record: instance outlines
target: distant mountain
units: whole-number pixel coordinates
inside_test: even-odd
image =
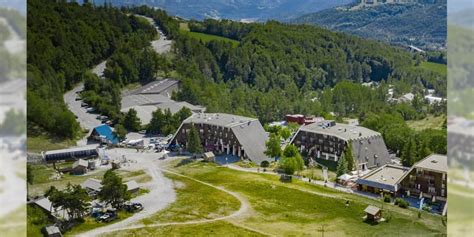
[[[448,16],[448,23],[451,24],[474,30],[474,6],[470,7],[472,8],[465,9],[457,12],[450,13]]]
[[[112,3],[119,6],[129,5],[146,5],[154,7],[162,8],[172,15],[176,15],[184,18],[191,19],[218,18],[222,18],[236,20],[263,21],[270,19],[285,20],[292,19],[303,14],[320,11],[326,9],[347,4],[355,1],[353,0],[113,0]],[[94,0],[95,4],[103,4],[103,0]]]
[[[313,24],[322,26],[332,30],[341,31],[367,38],[377,39],[396,44],[409,45],[414,45],[426,49],[444,49],[446,45],[447,29],[447,5],[445,1],[441,3],[431,4],[386,4],[369,7],[364,7],[356,9],[349,7],[341,7],[329,9],[314,13],[301,16],[291,22],[296,23]]]

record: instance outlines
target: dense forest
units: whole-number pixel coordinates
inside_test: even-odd
[[[418,3],[408,4],[382,4],[378,6],[364,7],[357,9],[349,9],[352,7],[339,7],[325,10],[305,15],[293,20],[292,23],[303,24],[312,24],[321,26],[332,30],[345,32],[367,38],[381,40],[395,44],[408,45],[414,45],[429,50],[442,49],[446,48],[447,27],[446,23],[447,15],[447,5],[446,0],[442,0],[434,4],[422,4]]]
[[[102,6],[94,6],[90,4],[80,5],[76,3],[56,2],[45,0],[28,1],[28,10],[27,14],[28,20],[28,55],[27,59],[28,83],[27,101],[28,105],[28,127],[30,134],[38,127],[47,131],[53,135],[63,137],[74,138],[80,131],[79,126],[74,116],[66,107],[63,101],[63,93],[70,89],[76,84],[89,78],[88,69],[110,56],[119,49],[127,48],[131,45],[138,47],[146,45],[153,35],[153,28],[148,24],[141,23],[133,16],[128,16],[118,9],[106,5]],[[107,93],[109,100],[102,98],[100,102],[109,103],[120,101],[120,92],[115,85],[109,85],[105,82],[102,88],[112,88],[107,92],[112,92],[115,87],[115,94],[119,98],[115,98],[102,89],[103,96]],[[118,59],[110,61],[121,61]]]

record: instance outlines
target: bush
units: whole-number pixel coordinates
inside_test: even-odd
[[[395,201],[395,205],[397,205],[402,208],[407,208],[409,205],[409,203],[403,199],[401,198],[397,198]]]
[[[384,202],[389,203],[391,202],[391,195],[390,194],[386,194],[385,196],[384,194]]]
[[[262,161],[260,165],[261,167],[265,168],[269,167],[270,164],[269,161]]]

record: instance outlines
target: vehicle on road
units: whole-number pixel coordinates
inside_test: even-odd
[[[140,203],[128,203],[124,205],[124,209],[129,212],[138,212],[143,210],[144,209],[142,204]]]
[[[88,107],[86,110],[86,112],[91,113],[95,112],[96,111],[95,108],[92,107]]]
[[[87,103],[83,102],[81,103],[81,107],[87,107],[89,105]]]

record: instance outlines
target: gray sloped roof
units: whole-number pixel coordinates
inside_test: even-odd
[[[175,85],[179,83],[179,81],[171,79],[164,79],[162,80],[154,81],[147,84],[139,88],[136,92],[136,93],[141,94],[157,94],[161,93],[170,87]]]
[[[252,118],[241,116],[229,114],[221,113],[197,113],[185,120],[184,123],[193,123],[200,124],[200,123],[219,126],[226,127],[230,128],[241,124],[245,124],[249,122],[258,121],[256,118]]]
[[[81,187],[91,189],[95,191],[100,191],[102,187],[101,181],[97,179],[91,178],[88,179],[82,183],[81,182]]]
[[[376,215],[380,210],[380,208],[370,205],[364,210],[364,212],[369,214],[372,215]]]
[[[269,161],[269,159],[264,153],[266,149],[265,144],[268,138],[268,136],[258,120],[252,120],[252,121],[235,126],[231,128],[234,134],[241,144],[248,158],[254,163],[259,164],[265,160]]]
[[[132,181],[129,181],[125,183],[127,186],[127,191],[132,191],[130,190],[138,189],[139,187],[138,183],[134,180],[130,180]]]
[[[448,170],[447,157],[446,155],[434,154],[433,154],[413,165],[413,167],[418,168],[444,173],[447,173]]]
[[[377,132],[364,127],[345,124],[337,123],[333,126],[325,126],[325,124],[332,121],[323,121],[321,122],[313,123],[301,127],[300,130],[310,132],[332,136],[335,136],[347,141],[350,140],[365,138],[370,137],[378,136],[381,134]]]

